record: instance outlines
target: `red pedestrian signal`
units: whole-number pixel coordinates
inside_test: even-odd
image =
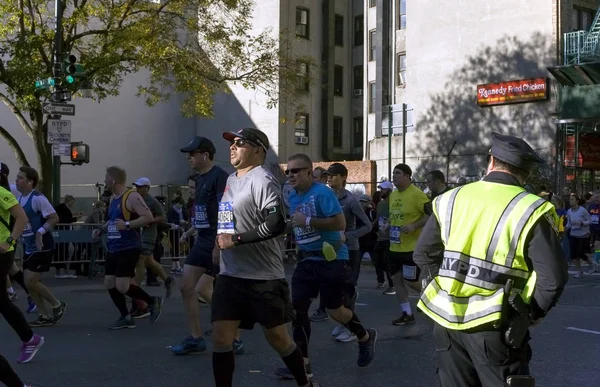
[[[87,144],[79,143],[71,143],[71,162],[80,164],[84,163],[89,163],[89,147]]]

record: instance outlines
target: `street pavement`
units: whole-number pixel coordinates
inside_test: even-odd
[[[47,282],[58,297],[68,303],[69,308],[63,321],[57,326],[37,329],[46,339],[46,344],[31,363],[23,365],[16,364],[19,342],[16,335],[6,323],[0,324],[1,350],[26,382],[45,387],[99,387],[138,386],[142,387],[197,386],[213,386],[210,345],[206,353],[184,357],[174,357],[168,347],[179,343],[187,334],[183,317],[182,304],[177,291],[166,301],[162,317],[152,327],[147,319],[137,321],[137,329],[110,331],[106,327],[117,318],[117,312],[103,287],[101,279],[60,279],[48,278]],[[436,365],[431,336],[431,323],[422,313],[417,313],[418,324],[408,327],[393,327],[390,322],[401,312],[395,296],[387,296],[375,287],[375,275],[372,269],[363,267],[359,288],[360,294],[357,311],[365,325],[379,330],[375,361],[366,370],[356,367],[357,343],[336,343],[330,335],[334,325],[331,321],[313,323],[310,351],[315,379],[326,387],[357,386],[397,386],[428,387],[434,385]],[[539,387],[577,387],[598,385],[600,378],[600,364],[597,360],[600,348],[600,273],[580,279],[571,279],[560,303],[541,324],[532,329],[534,355],[531,367]],[[236,357],[235,386],[269,387],[294,386],[294,382],[279,380],[272,371],[283,364],[263,339],[261,329],[242,332],[247,353]],[[209,309],[204,305],[201,319],[204,328],[209,324]],[[18,306],[25,307],[24,293],[19,290]],[[164,289],[149,287],[150,294],[161,295]]]

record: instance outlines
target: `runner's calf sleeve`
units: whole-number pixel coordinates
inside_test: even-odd
[[[356,337],[360,340],[364,338],[367,333],[366,330],[360,321],[357,315],[353,312],[352,313],[352,317],[350,321],[344,325],[349,331],[356,335]]]

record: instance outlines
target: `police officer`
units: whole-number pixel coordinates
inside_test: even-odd
[[[438,363],[437,381],[439,387],[504,386],[511,375],[528,375],[531,356],[528,327],[539,322],[557,302],[568,279],[567,267],[557,235],[557,216],[552,204],[526,191],[522,186],[535,166],[543,161],[526,142],[516,137],[492,133],[492,146],[489,152],[487,174],[483,180],[459,187],[437,197],[433,203],[433,214],[423,229],[414,254],[414,260],[420,267],[432,269],[433,279],[422,294],[417,307],[435,321],[433,335]]]

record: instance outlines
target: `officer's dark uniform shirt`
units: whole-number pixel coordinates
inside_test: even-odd
[[[562,293],[568,278],[568,268],[558,236],[558,230],[556,225],[551,224],[547,217],[543,216],[537,222],[526,237],[525,246],[525,259],[530,269],[537,273],[537,280],[534,294],[531,301],[532,315],[533,320],[543,317],[556,304]],[[443,257],[444,247],[441,236],[441,231],[437,218],[432,215],[424,227],[413,255],[415,263],[421,267],[429,267],[433,276],[437,275]],[[494,142],[490,152],[492,156],[511,165],[525,169],[531,163],[541,161],[532,149],[524,142],[520,143],[509,137],[493,133]],[[492,171],[483,180],[488,182],[511,185],[521,186],[517,178],[508,173],[497,171]]]
[[[452,189],[446,185],[445,187],[441,192],[437,193],[432,192],[431,196],[431,200],[435,199],[436,197],[441,195],[450,190]]]

